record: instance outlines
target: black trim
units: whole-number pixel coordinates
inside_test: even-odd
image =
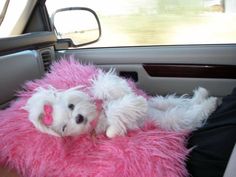
[[[46,0],[42,0],[38,1],[39,3],[39,7],[42,17],[44,24],[46,30],[47,28],[47,31],[53,31],[53,26],[52,26],[50,18],[45,4]]]
[[[49,16],[47,12],[46,5],[45,7],[44,1],[40,0],[36,3],[36,4],[32,12],[28,22],[27,21],[27,25],[26,25],[23,33],[35,32],[44,31],[53,31],[52,25],[51,25]]]

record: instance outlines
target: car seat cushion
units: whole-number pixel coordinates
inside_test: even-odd
[[[86,85],[88,82],[99,70],[93,65],[83,65],[74,59],[62,60],[54,63],[50,73],[46,74],[44,78],[28,82],[24,86],[24,91],[19,92],[19,96],[17,100],[12,103],[10,107],[4,110],[0,111],[0,164],[16,170],[19,175],[26,177],[39,177],[58,176],[56,177],[99,176],[105,177],[118,176],[127,177],[133,176],[137,177],[145,176],[178,177],[189,176],[185,166],[185,160],[189,150],[185,147],[187,133],[182,133],[170,132],[162,130],[150,122],[140,129],[128,132],[126,136],[109,139],[104,134],[93,136],[89,134],[76,137],[71,137],[61,138],[42,133],[37,130],[28,119],[28,114],[25,110],[21,109],[25,104],[35,88],[50,85],[59,89],[66,89],[81,84]],[[137,89],[133,83],[137,94],[146,94],[142,91]]]

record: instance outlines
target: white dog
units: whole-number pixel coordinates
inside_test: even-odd
[[[28,101],[25,108],[29,113],[29,118],[40,131],[54,135],[61,136],[66,136],[77,135],[95,130],[96,133],[106,132],[106,135],[111,138],[120,135],[125,135],[127,131],[141,127],[146,119],[151,119],[162,128],[167,130],[178,131],[193,130],[199,127],[201,127],[210,114],[216,109],[216,97],[208,97],[208,93],[206,89],[200,88],[195,91],[193,98],[186,98],[185,96],[179,97],[172,95],[165,97],[158,96],[149,99],[136,95],[126,80],[119,77],[111,70],[106,73],[101,71],[91,82],[91,87],[87,88],[88,92],[80,86],[63,91],[59,91],[53,88],[45,89],[41,88],[36,91]],[[49,111],[45,109],[45,105],[50,108]]]
[[[28,101],[24,109],[28,111],[30,120],[40,131],[58,136],[63,136],[78,135],[90,131],[94,129],[96,133],[106,132],[106,135],[111,138],[120,135],[124,135],[129,130],[138,128],[147,116],[148,104],[146,98],[136,95],[125,80],[115,75],[113,71],[111,71],[106,73],[100,72],[97,78],[91,81],[92,83],[89,94],[83,91],[83,86],[80,86],[63,91],[56,90],[55,88],[51,87],[47,89],[41,88],[37,89],[36,91]],[[44,118],[46,117],[50,117],[52,123],[45,123]],[[45,109],[46,104],[51,110],[50,114]]]
[[[50,86],[50,87],[46,89],[41,87],[35,90],[35,92],[28,100],[26,104],[23,108],[29,112],[29,119],[37,129],[38,129],[42,132],[57,136],[61,136],[74,135],[81,134],[89,131],[90,125],[86,122],[89,122],[93,120],[97,114],[96,106],[90,96],[84,92],[77,90],[81,87],[77,87],[63,91],[60,91]]]

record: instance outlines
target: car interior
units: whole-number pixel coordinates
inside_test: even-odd
[[[68,39],[61,39],[55,30],[47,11],[45,4],[45,0],[35,0],[31,1],[25,1],[27,9],[15,19],[18,23],[13,30],[16,35],[0,38],[0,108],[3,110],[7,108],[13,100],[17,99],[16,92],[22,89],[22,85],[26,82],[32,80],[42,78],[46,72],[50,72],[50,67],[52,63],[61,59],[73,56],[83,63],[92,63],[101,68],[108,70],[113,67],[120,76],[134,80],[139,88],[140,88],[150,95],[166,95],[174,93],[178,95],[187,94],[192,94],[192,90],[200,86],[208,89],[211,95],[221,98],[231,93],[236,86],[236,44],[204,44],[200,45],[196,44],[188,45],[166,45],[134,46],[112,47],[90,47],[76,46]],[[236,147],[235,145],[223,177],[235,176],[236,172],[235,166],[236,160]],[[0,176],[10,177],[17,176],[14,171],[7,169],[3,165],[0,169]],[[6,1],[10,12],[12,1]],[[3,21],[8,19],[7,11]],[[96,43],[97,38],[91,43]],[[102,25],[100,31],[102,30]]]

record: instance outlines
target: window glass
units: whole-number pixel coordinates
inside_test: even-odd
[[[59,8],[75,6],[84,7],[88,7],[94,10],[97,14],[101,23],[102,35],[99,42],[90,45],[87,47],[94,46],[98,47],[111,46],[163,45],[190,44],[203,44],[236,43],[236,0],[98,0],[47,0],[46,4],[50,15]],[[67,25],[67,23],[77,23],[75,18],[70,21],[62,21],[63,25]]]

